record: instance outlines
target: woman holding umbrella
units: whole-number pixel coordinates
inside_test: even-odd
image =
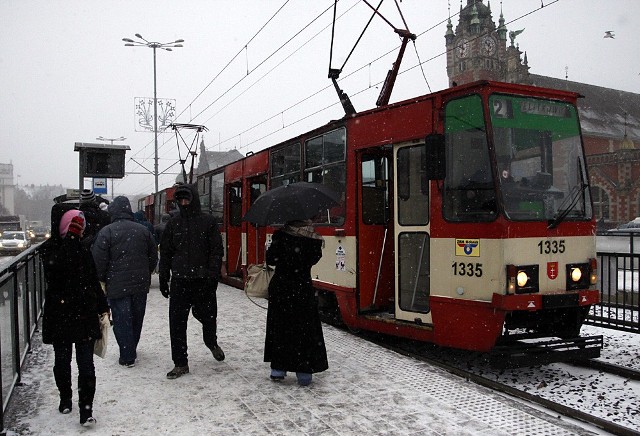
[[[311,384],[312,374],[328,369],[328,364],[316,294],[312,284],[311,269],[321,258],[324,239],[313,229],[311,218],[340,203],[340,196],[325,185],[318,183],[299,182],[277,187],[262,194],[257,198],[243,219],[260,226],[287,223],[273,234],[271,244],[266,253],[266,263],[275,267],[275,272],[269,285],[269,303],[267,317],[264,362],[271,362],[271,380],[283,380],[287,371],[296,372],[298,383],[304,386]]]
[[[287,371],[296,372],[298,383],[303,386],[310,385],[313,374],[328,369],[328,362],[316,297],[311,278],[311,267],[319,261],[322,255],[323,238],[315,232],[310,220],[303,221],[290,221],[273,234],[272,242],[266,253],[266,264],[275,266],[275,272],[269,286],[269,301],[267,319],[264,361],[271,362],[271,380],[283,380]]]

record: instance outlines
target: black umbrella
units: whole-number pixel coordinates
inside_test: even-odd
[[[299,182],[275,188],[261,194],[242,219],[258,225],[280,224],[290,221],[310,219],[324,210],[340,204],[340,199],[337,193],[324,185],[318,183]]]

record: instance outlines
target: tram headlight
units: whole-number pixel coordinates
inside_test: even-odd
[[[507,293],[512,294],[532,293],[539,292],[539,265],[507,265]]]
[[[529,278],[526,272],[527,271],[522,270],[518,272],[516,278],[516,282],[519,288],[520,287],[521,288],[525,286],[529,280]]]
[[[590,263],[574,263],[566,265],[566,290],[572,290],[585,289],[589,288],[592,278],[597,280],[595,273],[591,275],[591,268]]]

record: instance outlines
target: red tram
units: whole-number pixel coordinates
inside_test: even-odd
[[[248,264],[262,264],[274,227],[257,227],[241,219],[256,198],[268,189],[298,181],[324,183],[341,194],[342,206],[327,211],[316,224],[326,241],[322,259],[311,271],[322,309],[333,310],[348,327],[398,336],[466,350],[489,351],[511,339],[548,338],[550,344],[561,340],[572,357],[596,357],[602,345],[586,346],[578,334],[591,305],[598,302],[594,217],[576,103],[577,93],[521,85],[482,81],[449,89],[348,116],[197,177],[203,209],[218,217],[225,247],[225,281],[241,287]]]
[[[155,224],[160,223],[162,215],[168,213],[177,208],[173,196],[176,187],[170,187],[156,193],[148,195],[139,199],[138,200],[138,210],[143,211],[148,221]]]

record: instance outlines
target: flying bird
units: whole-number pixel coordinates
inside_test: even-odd
[[[605,36],[604,34],[603,38],[609,38],[613,39],[615,38],[614,31],[605,31]]]

